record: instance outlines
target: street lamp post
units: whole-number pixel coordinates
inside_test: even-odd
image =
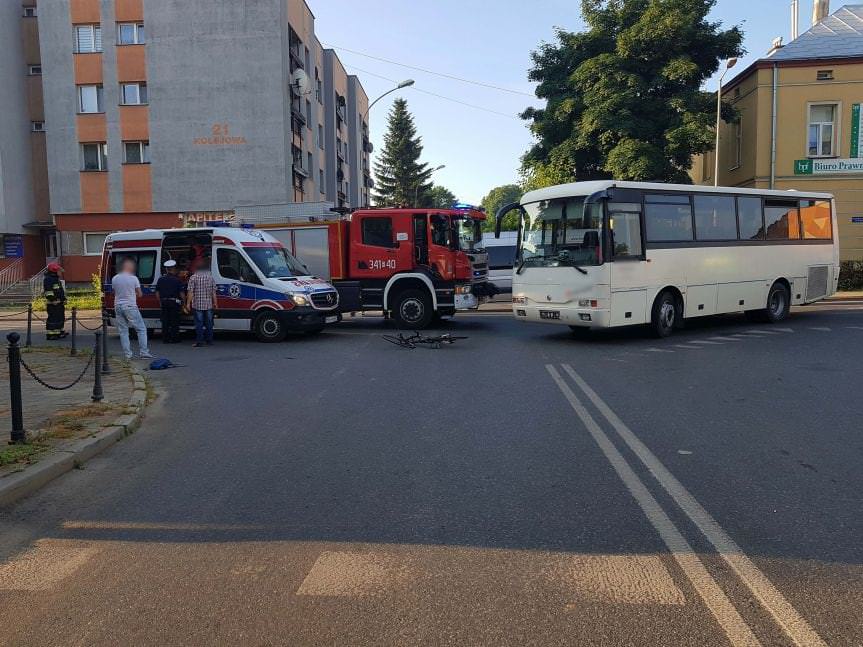
[[[714,177],[714,186],[718,186],[718,181],[720,149],[720,128],[722,100],[722,83],[728,71],[736,65],[738,59],[735,57],[726,61],[726,65],[719,79],[717,94],[717,110],[715,140],[715,151],[714,156],[715,160]]]
[[[421,182],[417,182],[415,186],[415,193],[414,206],[418,208],[418,190]],[[431,174],[432,174],[446,167],[444,165],[440,165],[431,170]]]
[[[401,89],[414,85],[415,81],[412,79],[408,79],[398,83],[397,86],[389,90],[378,97],[370,104],[363,115],[364,120],[366,119],[372,107],[379,101],[386,96]]]

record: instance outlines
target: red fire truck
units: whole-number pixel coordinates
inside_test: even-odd
[[[485,213],[472,207],[439,210],[408,208],[360,209],[347,214],[328,210],[318,215],[281,215],[249,207],[237,212],[240,225],[264,230],[278,239],[309,268],[309,273],[329,281],[339,291],[340,312],[383,311],[403,328],[420,329],[429,325],[435,317],[450,317],[458,310],[473,309],[498,290],[488,282],[487,253],[478,250]]]

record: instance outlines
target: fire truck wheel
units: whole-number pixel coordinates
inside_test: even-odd
[[[254,330],[259,341],[266,343],[274,343],[283,341],[287,335],[287,331],[282,321],[274,313],[261,313],[255,321]]]
[[[428,326],[434,314],[430,297],[426,291],[417,289],[408,289],[401,292],[396,296],[392,311],[396,321],[401,327],[411,329],[422,329]]]

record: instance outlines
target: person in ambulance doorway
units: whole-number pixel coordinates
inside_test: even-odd
[[[61,277],[63,271],[61,266],[57,263],[52,263],[47,266],[43,284],[43,294],[46,300],[47,319],[46,324],[46,340],[60,340],[69,334],[64,331],[66,295]]]
[[[155,289],[160,299],[161,309],[162,342],[166,344],[180,343],[180,315],[181,307],[186,297],[186,288],[177,275],[177,263],[173,260],[169,260],[164,263],[166,273],[159,278]]]

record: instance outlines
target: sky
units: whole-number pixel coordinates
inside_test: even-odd
[[[371,137],[377,152],[381,149],[388,109],[397,95],[406,98],[424,145],[423,160],[432,166],[446,165],[433,176],[435,183],[447,187],[463,202],[479,204],[483,196],[493,187],[518,181],[519,158],[531,146],[532,136],[518,114],[529,105],[541,106],[526,75],[531,65],[530,54],[540,43],[553,41],[555,26],[574,32],[584,28],[576,0],[307,0],[316,18],[316,33],[324,46],[336,49],[348,72],[358,75],[371,101],[403,79],[415,79],[416,85],[388,96],[374,106],[370,114]],[[726,26],[739,25],[745,32],[744,45],[748,52],[726,80],[766,53],[774,37],[781,36],[788,42],[790,29],[790,0],[718,0],[711,17]],[[801,0],[801,32],[809,27],[811,1]],[[393,64],[379,58],[483,84],[468,83]],[[831,12],[846,3],[833,0]],[[715,90],[715,77],[706,86]]]

